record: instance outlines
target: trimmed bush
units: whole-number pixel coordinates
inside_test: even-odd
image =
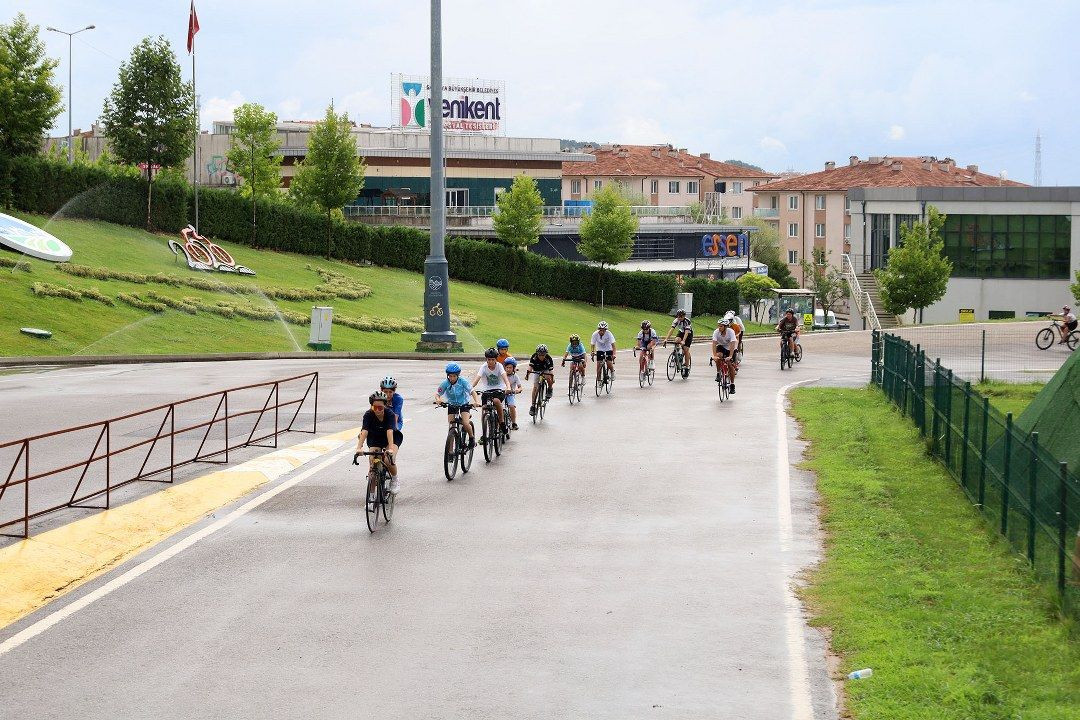
[[[78,301],[85,299],[93,300],[110,306],[114,304],[113,300],[102,293],[95,287],[84,289],[74,288],[70,286],[59,286],[42,282],[34,282],[31,286],[31,291],[36,295],[41,296],[58,297]]]
[[[117,297],[118,300],[135,308],[157,313],[165,312],[167,306],[162,303],[144,300],[135,294],[121,293]]]
[[[0,257],[0,267],[27,272],[31,272],[31,266],[27,261],[4,257]]]
[[[685,292],[690,292],[694,293],[693,310],[695,315],[721,315],[729,310],[734,310],[737,314],[739,307],[739,300],[738,287],[734,281],[724,281],[710,280],[706,278],[685,278],[680,291]]]

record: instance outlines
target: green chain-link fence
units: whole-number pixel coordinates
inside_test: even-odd
[[[1065,609],[1080,616],[1080,482],[1067,466],[1039,447],[1038,432],[1025,432],[1013,425],[1012,413],[1003,415],[968,383],[959,380],[937,360],[929,361],[924,350],[897,335],[873,332],[871,381],[881,388],[889,399],[914,421],[933,455],[944,464],[970,499],[1018,552],[1025,555],[1038,577],[1055,584]]]

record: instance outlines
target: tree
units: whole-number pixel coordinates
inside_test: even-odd
[[[332,103],[327,109],[324,119],[315,124],[309,137],[307,153],[290,185],[290,196],[302,205],[317,206],[327,213],[327,260],[331,255],[332,211],[341,209],[346,203],[355,200],[364,186],[365,164],[356,154],[356,144],[347,114],[336,116]]]
[[[1075,275],[1077,282],[1070,285],[1070,290],[1072,293],[1076,302],[1076,303],[1080,304],[1080,270],[1078,270]]]
[[[634,242],[633,238],[638,226],[638,220],[632,213],[629,203],[612,187],[604,187],[594,195],[591,212],[582,218],[579,232],[581,240],[578,246],[579,252],[588,259],[600,264],[601,276],[604,265],[616,265],[628,259],[632,253]]]
[[[524,249],[538,241],[542,222],[543,201],[534,178],[521,174],[515,178],[509,191],[500,194],[496,201],[498,210],[493,219],[494,228],[497,236],[504,242],[513,247]]]
[[[927,206],[927,221],[916,223],[910,227],[901,224],[900,231],[901,244],[890,251],[887,266],[883,269],[875,270],[881,298],[887,312],[899,315],[913,308],[919,320],[923,309],[944,297],[953,267],[951,262],[943,253],[944,244],[940,234],[946,218],[934,206]]]
[[[169,42],[162,35],[155,39],[145,38],[133,49],[129,61],[121,64],[117,82],[105,102],[101,118],[111,149],[120,161],[127,164],[146,163],[147,184],[147,228],[151,226],[150,210],[155,164],[163,168],[181,165],[191,152],[195,124],[192,82],[183,82],[180,68]]]
[[[10,25],[0,24],[0,178],[5,206],[9,202],[8,189],[10,183],[8,160],[13,157],[40,153],[45,134],[63,109],[61,90],[53,81],[53,72],[58,64],[57,60],[45,57],[45,47],[39,36],[39,26],[30,25],[23,13],[19,13]]]
[[[804,260],[801,264],[807,287],[813,294],[815,300],[822,309],[825,321],[829,313],[835,305],[850,294],[850,287],[840,270],[828,263],[828,255],[822,248],[814,248],[812,252],[813,262],[809,263]]]
[[[754,315],[753,320],[760,322],[762,313],[761,303],[772,295],[772,291],[780,286],[776,281],[768,276],[755,273],[744,273],[736,281],[741,298],[749,304]]]
[[[758,230],[750,235],[750,251],[751,259],[767,266],[769,277],[776,281],[783,288],[799,288],[799,283],[791,274],[787,264],[782,258],[780,240],[778,230],[772,223],[760,218],[749,218],[742,221],[743,225],[754,227]]]
[[[239,188],[239,194],[245,198],[251,198],[254,192],[255,196],[275,193],[280,186],[280,172],[281,158],[275,154],[281,144],[276,137],[277,115],[256,103],[246,103],[237,107],[233,113],[235,129],[232,135],[232,144],[226,155],[229,165],[246,181]]]

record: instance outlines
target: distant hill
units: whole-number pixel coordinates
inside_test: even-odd
[[[586,146],[598,147],[604,143],[593,141],[579,141],[567,139],[560,139],[560,150],[579,151]]]
[[[762,172],[766,172],[763,168],[754,164],[734,159],[730,159],[724,161],[724,162],[742,167],[753,170]]]

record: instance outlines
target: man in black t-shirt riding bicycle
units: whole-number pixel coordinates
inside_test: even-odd
[[[791,353],[795,356],[796,341],[800,333],[800,325],[792,308],[787,308],[775,329],[781,333],[782,338],[788,342]]]
[[[394,456],[397,451],[394,434],[396,430],[396,415],[387,406],[388,396],[380,390],[369,396],[370,409],[364,413],[361,432],[359,433],[356,453],[361,453],[365,440],[369,449],[376,450],[385,450],[383,461],[391,475],[391,484],[389,490],[393,495],[399,492],[398,470]],[[369,464],[374,464],[376,456],[372,455],[369,459]],[[354,455],[354,464],[358,464],[358,457]]]

